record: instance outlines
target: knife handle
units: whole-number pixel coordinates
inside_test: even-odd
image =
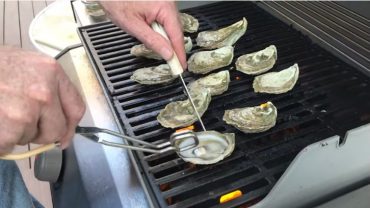
[[[173,55],[171,59],[167,61],[167,64],[170,66],[172,74],[175,75],[177,75],[182,74],[184,70],[183,69],[177,56],[175,52],[173,52]],[[169,40],[169,39],[163,27],[159,23],[155,22],[154,21],[151,25],[152,29],[161,35],[166,39]]]

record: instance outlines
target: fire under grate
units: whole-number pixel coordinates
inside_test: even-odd
[[[222,132],[234,132],[236,136],[236,149],[230,157],[214,165],[202,166],[184,162],[173,152],[157,155],[146,153],[134,152],[134,159],[142,171],[141,176],[154,204],[159,207],[245,207],[261,200],[271,189],[299,151],[309,144],[334,135],[343,135],[348,130],[370,122],[370,97],[369,78],[316,45],[300,33],[264,11],[251,2],[223,2],[215,4],[183,10],[199,19],[200,25],[199,31],[215,29],[229,25],[245,17],[248,21],[248,28],[246,33],[236,44],[233,64],[218,70],[230,69],[231,82],[228,91],[221,95],[212,97],[211,103],[203,118],[207,129]],[[116,115],[126,134],[151,142],[160,142],[168,139],[173,130],[164,128],[157,122],[156,117],[160,110],[169,102],[186,99],[179,81],[163,86],[144,86],[129,80],[132,73],[138,68],[157,65],[165,62],[133,57],[130,53],[130,48],[140,42],[128,35],[110,22],[79,28],[79,32],[91,61],[113,107]],[[299,80],[292,91],[279,95],[255,94],[252,87],[253,77],[238,72],[234,68],[236,57],[262,49],[272,44],[276,45],[278,52],[278,59],[272,71],[280,71],[298,62],[300,70]],[[278,109],[278,119],[275,127],[265,132],[256,134],[245,134],[223,122],[222,117],[225,110],[240,107],[255,106],[271,100]],[[243,196],[219,206],[219,197],[234,190],[242,190]],[[199,78],[199,75],[185,73],[186,82]],[[184,34],[191,37],[195,45],[196,34]],[[196,45],[191,53],[201,50]]]

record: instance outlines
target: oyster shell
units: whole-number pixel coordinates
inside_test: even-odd
[[[162,60],[163,58],[158,54],[152,50],[147,48],[144,44],[140,44],[132,47],[130,51],[131,54],[138,57],[143,57],[147,58],[152,59]],[[186,53],[189,53],[191,50],[193,46],[192,41],[190,37],[184,37],[184,45]]]
[[[234,50],[235,49],[231,46],[227,46],[211,51],[202,51],[194,53],[188,60],[188,70],[191,72],[199,74],[205,74],[216,69],[218,69],[228,65],[232,62]]]
[[[201,165],[209,164],[213,164],[218,162],[229,156],[233,152],[235,145],[235,134],[229,133],[222,134],[218,132],[214,131],[208,131],[206,132],[196,132],[197,137],[199,141],[199,143],[197,147],[177,153],[184,161],[190,162],[194,164],[203,164]],[[183,146],[185,147],[189,145],[189,141],[185,140],[183,142],[179,143],[179,147]]]
[[[183,101],[178,101],[169,103],[164,109],[160,111],[159,116],[158,114],[157,119],[161,125],[168,128],[172,128],[183,127],[191,125],[198,120],[193,108],[189,100],[188,99]],[[195,105],[200,116],[202,116],[207,109],[209,104],[211,100],[211,95],[209,90],[204,88],[199,88],[189,91],[192,97]]]
[[[299,69],[298,64],[294,64],[294,65],[290,67],[279,72],[272,72],[257,76],[254,80],[253,83],[253,87],[255,92],[261,92],[266,93],[277,94],[284,93],[292,89],[297,81],[299,76]]]
[[[194,17],[188,14],[184,13],[180,13],[180,20],[184,31],[189,33],[193,33],[198,31],[199,25],[199,24],[198,20]]]
[[[196,40],[198,46],[210,49],[220,48],[226,46],[231,46],[246,32],[247,26],[247,21],[244,17],[242,20],[235,23],[227,27],[214,31],[205,31],[198,33]]]
[[[241,131],[248,133],[256,133],[265,131],[275,126],[276,122],[277,114],[277,110],[275,106],[271,102],[267,102],[267,103],[254,107],[239,108],[230,110],[226,110],[224,114],[223,119],[226,123],[235,127]]]
[[[260,74],[267,71],[273,67],[277,59],[277,50],[275,46],[274,45],[270,45],[264,49],[253,53],[243,55],[238,58],[236,62],[236,70],[243,72],[243,73],[251,75]]]
[[[189,89],[192,90],[202,87],[209,89],[212,96],[217,95],[219,95],[226,91],[227,91],[230,80],[230,75],[228,70],[224,70],[217,73],[214,73],[207,76],[199,79],[190,83],[188,86]]]
[[[150,85],[168,83],[172,81],[177,78],[177,76],[173,76],[170,68],[168,64],[160,64],[162,65],[152,67],[148,67],[137,69],[130,78],[132,80],[137,82],[141,84]]]

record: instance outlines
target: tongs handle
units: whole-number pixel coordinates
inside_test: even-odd
[[[11,153],[0,156],[0,159],[3,160],[19,160],[28,158],[39,154],[50,150],[55,148],[59,146],[59,143],[51,143],[53,144],[49,144],[38,147],[32,150],[27,151],[20,153]]]

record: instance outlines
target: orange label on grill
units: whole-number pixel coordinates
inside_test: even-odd
[[[222,203],[220,204],[225,203],[241,196],[242,196],[242,192],[240,190],[236,190],[236,191],[231,192],[223,195],[221,196],[219,202]]]

